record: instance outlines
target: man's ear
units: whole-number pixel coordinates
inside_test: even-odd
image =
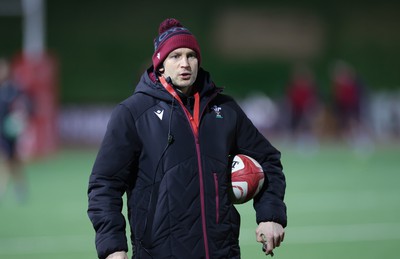
[[[165,70],[164,67],[160,67],[158,70],[159,73],[162,74],[166,71]]]

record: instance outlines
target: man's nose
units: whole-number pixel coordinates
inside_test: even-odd
[[[188,57],[183,57],[182,60],[182,66],[184,67],[188,67],[189,65]]]

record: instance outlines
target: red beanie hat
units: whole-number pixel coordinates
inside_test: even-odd
[[[193,34],[186,28],[183,27],[181,23],[177,20],[173,18],[168,18],[161,23],[159,27],[159,35],[154,40],[154,48],[155,50],[152,59],[154,70],[157,70],[161,64],[162,64],[169,53],[178,48],[189,48],[196,52],[197,57],[199,65],[201,60],[200,49],[197,41]]]

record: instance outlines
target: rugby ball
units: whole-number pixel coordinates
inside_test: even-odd
[[[232,185],[231,200],[234,204],[242,204],[250,200],[256,196],[259,192],[263,186],[264,182],[264,174],[263,170],[261,166],[257,161],[250,157],[242,154],[237,154],[234,158],[232,163],[231,178]]]

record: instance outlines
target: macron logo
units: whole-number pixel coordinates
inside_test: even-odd
[[[157,53],[157,58],[160,59],[160,52]]]
[[[161,121],[163,118],[163,116],[164,110],[156,110],[158,111],[154,111],[154,112],[158,117]]]

